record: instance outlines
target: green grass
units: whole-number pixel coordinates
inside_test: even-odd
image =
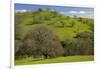
[[[76,34],[77,33],[79,32],[90,31],[89,26],[86,24],[82,24],[82,22],[78,22],[77,19],[67,19],[61,18],[64,19],[62,20],[66,22],[65,23],[71,24],[69,22],[72,20],[74,20],[74,24],[76,24],[72,27],[65,27],[59,28],[61,27],[55,27],[58,26],[60,24],[61,25],[60,21],[60,17],[56,16],[55,18],[49,18],[52,20],[45,20],[41,21],[44,23],[39,24],[32,24],[32,22],[32,21],[36,19],[33,19],[33,18],[32,13],[27,13],[26,12],[27,16],[20,24],[20,25],[24,31],[22,34],[23,39],[25,34],[26,36],[27,32],[28,31],[35,28],[36,26],[43,25],[47,25],[51,27],[54,31],[56,34],[57,32],[57,34],[61,41],[68,37],[71,38],[73,38]],[[41,12],[41,15],[46,16],[48,16],[52,14],[52,13],[48,11],[43,11],[45,12]],[[50,25],[47,24],[50,23],[54,23]],[[27,25],[27,24],[31,24],[33,25]],[[40,14],[36,14],[39,15],[40,17]]]
[[[64,39],[70,37],[68,38],[73,38],[76,34],[77,33],[80,32],[89,31],[89,27],[86,25],[81,25],[83,26],[79,26],[75,27],[77,26],[73,27],[65,27],[61,28],[57,27],[49,26],[52,30],[53,28],[53,30],[58,36],[61,41],[64,40]],[[29,30],[33,29],[38,26],[42,25],[46,25],[44,24],[39,24],[29,25],[25,25],[23,24],[21,25],[24,30],[23,35],[22,36],[26,34]],[[77,30],[77,28],[78,28],[78,29]],[[75,32],[76,30],[76,33]]]
[[[70,56],[64,57],[60,57],[49,59],[35,59],[31,57],[23,59],[15,60],[15,65],[20,65],[33,64],[43,64],[56,63],[60,63],[64,62],[62,63],[67,62],[75,62],[88,61],[93,61],[94,60],[94,56],[90,55],[92,56]]]
[[[59,14],[54,14],[54,12],[50,11],[44,11],[38,12],[37,10],[36,14],[35,12],[33,17],[33,12],[19,13],[15,13],[17,17],[17,15],[23,15],[24,16],[22,22],[21,20],[20,26],[22,27],[23,31],[21,37],[21,38],[25,38],[24,37],[27,33],[29,30],[33,29],[37,26],[42,25],[47,25],[51,27],[52,28],[53,27],[54,32],[57,33],[57,34],[60,39],[60,41],[61,41],[68,37],[71,38],[73,38],[76,34],[77,33],[87,31],[91,31],[89,28],[91,27],[87,24],[89,23],[85,24],[81,23],[83,22],[78,21],[78,19],[72,19],[74,18],[67,19],[66,16]],[[71,21],[74,21],[74,26],[72,27],[65,27],[61,28],[56,26],[60,26],[63,24],[59,21],[64,21],[65,25],[65,26],[70,24]],[[40,20],[40,24],[36,24],[32,23],[35,21],[33,20],[39,20],[37,19],[41,18],[39,19],[44,18],[47,17],[50,19],[48,20],[44,19]],[[87,18],[88,21],[93,21],[93,18],[92,20]],[[53,16],[51,15],[55,15],[55,17],[50,17],[50,15]],[[82,20],[87,20],[83,18]],[[31,25],[28,24],[33,24]],[[49,24],[51,25],[48,25]]]

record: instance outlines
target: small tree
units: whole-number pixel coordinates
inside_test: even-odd
[[[65,40],[61,42],[63,46],[64,50],[65,51],[64,56],[68,56],[77,55],[78,53],[76,44],[76,40],[72,38],[66,38]]]
[[[39,8],[38,11],[41,11],[39,12],[43,11],[42,8]]]

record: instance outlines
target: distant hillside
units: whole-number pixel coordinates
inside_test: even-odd
[[[26,12],[22,12],[24,13],[19,12],[15,13],[15,25],[20,27],[16,27],[17,29],[21,31],[20,38],[23,39],[28,31],[32,29],[37,26],[42,25],[46,25],[50,27],[52,29],[53,29],[54,32],[58,35],[61,40],[63,40],[68,37],[69,38],[73,38],[77,33],[86,31],[91,32],[92,32],[91,27],[94,23],[94,20],[91,18],[83,18],[75,16],[72,17],[74,18],[67,16],[66,16],[55,11],[45,10],[43,10],[39,9],[38,11]]]

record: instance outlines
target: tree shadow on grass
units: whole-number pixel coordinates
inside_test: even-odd
[[[36,61],[47,60],[45,58],[42,58],[38,59],[34,59],[31,61]],[[52,58],[46,58],[49,59],[54,59]]]
[[[34,59],[31,61],[37,61],[44,60],[46,59]]]

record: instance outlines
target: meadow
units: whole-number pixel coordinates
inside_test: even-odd
[[[74,56],[60,57],[48,59],[44,59],[38,58],[36,59],[35,57],[35,59],[32,57],[21,59],[15,61],[15,65],[24,65],[37,64],[45,64],[56,63],[60,63],[73,62],[79,62],[92,61],[94,60],[94,58],[91,54],[90,56]]]

